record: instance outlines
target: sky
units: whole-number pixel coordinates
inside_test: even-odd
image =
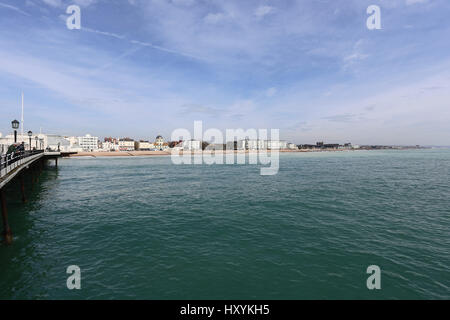
[[[153,140],[159,133],[168,139],[174,129],[185,128],[192,131],[194,120],[202,120],[204,129],[280,129],[280,138],[296,143],[314,143],[318,141],[333,143],[417,145],[450,145],[450,0],[132,0],[0,0],[0,133],[11,134],[11,120],[20,118],[20,91],[25,93],[25,131],[70,135],[90,134],[101,137],[111,136]],[[66,8],[73,3],[81,7],[81,30],[68,30]],[[371,4],[381,7],[381,30],[369,30],[366,25],[367,9]]]

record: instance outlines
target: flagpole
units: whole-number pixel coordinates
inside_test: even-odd
[[[24,94],[22,90],[22,105],[21,122],[21,136],[23,142],[24,128]]]

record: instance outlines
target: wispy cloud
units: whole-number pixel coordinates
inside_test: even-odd
[[[26,12],[15,6],[14,6],[0,2],[0,8],[4,8],[12,10],[17,12],[23,15],[30,16],[30,14]]]
[[[259,17],[263,17],[274,12],[274,7],[265,5],[261,6],[259,6],[255,11],[255,16]]]
[[[405,0],[405,2],[407,5],[420,4],[426,3],[429,1],[427,0]]]
[[[44,3],[52,7],[62,7],[63,5],[63,4],[62,0],[42,0]]]

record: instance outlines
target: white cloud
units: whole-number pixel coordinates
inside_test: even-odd
[[[195,0],[172,0],[172,1],[175,5],[184,6],[191,6],[195,4]]]
[[[44,3],[52,7],[62,7],[63,4],[61,0],[42,0]]]
[[[207,23],[211,24],[215,24],[219,22],[224,20],[225,19],[225,15],[222,13],[209,13],[209,14],[205,16],[204,21]]]
[[[87,7],[97,2],[97,0],[71,0],[70,2],[66,3],[67,7],[69,4],[73,4],[78,5],[81,7]],[[42,0],[44,3],[52,7],[57,8],[63,8],[65,5],[66,4],[62,1],[64,0]]]
[[[274,8],[270,6],[264,5],[259,7],[255,10],[255,16],[259,17],[263,17],[273,12],[274,10]]]
[[[272,88],[267,89],[266,94],[267,97],[272,97],[277,93],[277,89],[274,87],[270,87]]]
[[[76,4],[82,7],[87,7],[95,3],[97,1],[95,0],[73,0],[75,4]]]
[[[422,3],[426,3],[429,1],[427,0],[405,0],[406,5],[409,5]]]
[[[0,7],[8,9],[13,10],[22,14],[25,15],[30,16],[28,15],[31,15],[17,7],[7,4],[1,3],[0,1]]]

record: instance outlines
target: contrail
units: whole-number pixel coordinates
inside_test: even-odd
[[[7,4],[0,2],[0,7],[6,8],[12,10],[13,10],[27,16],[30,16],[30,14],[26,12],[21,10],[20,8]]]
[[[89,28],[82,27],[81,30],[83,30],[87,32],[94,33],[122,40],[126,40],[132,44],[148,47],[173,54],[179,55],[187,57],[194,59],[201,60],[201,58],[196,56],[191,55],[186,53],[175,50],[170,49],[156,45],[152,44],[153,43],[139,41],[135,40],[129,40],[126,36],[113,33],[107,32],[102,31]]]
[[[90,73],[91,75],[95,75],[98,71],[105,69],[111,66],[120,60],[129,55],[141,49],[142,48],[132,48],[132,49],[127,51],[121,55],[114,59],[108,63],[98,68],[97,68]]]

